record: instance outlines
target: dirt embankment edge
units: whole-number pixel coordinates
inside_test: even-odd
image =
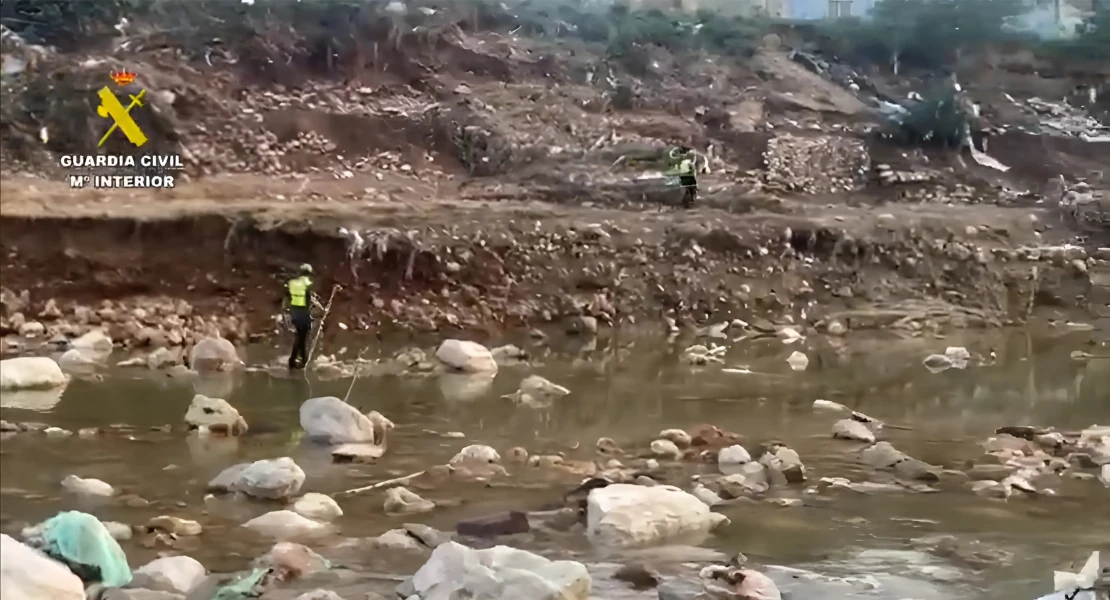
[[[479,337],[513,328],[551,324],[576,316],[594,316],[603,326],[618,319],[640,323],[673,318],[681,327],[737,318],[765,327],[775,324],[826,329],[834,320],[851,329],[898,327],[913,331],[1022,322],[1035,303],[1069,311],[1081,307],[1089,282],[1077,274],[1072,260],[1021,260],[1011,242],[1001,245],[952,237],[950,227],[938,232],[909,217],[892,227],[875,226],[873,215],[830,219],[761,215],[650,213],[616,215],[571,213],[538,220],[525,214],[480,216],[472,221],[448,218],[433,226],[425,219],[359,230],[358,239],[339,233],[339,219],[272,221],[247,212],[174,216],[164,218],[0,215],[0,245],[3,251],[3,287],[30,300],[25,317],[36,318],[45,302],[55,300],[65,320],[81,305],[96,310],[107,301],[141,306],[143,298],[185,299],[200,315],[235,316],[230,324],[219,324],[222,333],[239,341],[275,333],[283,280],[303,261],[316,265],[322,302],[338,283],[330,321],[380,333],[466,330]],[[4,306],[4,330],[12,334],[12,307]]]

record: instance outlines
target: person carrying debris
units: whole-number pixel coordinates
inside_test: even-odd
[[[668,174],[679,176],[679,184],[684,190],[682,205],[685,208],[693,208],[698,193],[694,155],[691,148],[684,146],[672,150],[669,154],[672,163],[672,167]]]
[[[298,276],[286,282],[283,298],[283,307],[289,311],[289,321],[293,326],[295,333],[294,343],[288,362],[288,368],[291,370],[304,368],[308,359],[307,352],[308,335],[312,327],[311,306],[316,302],[313,297],[314,285],[312,278],[313,270],[311,264],[300,264]]]

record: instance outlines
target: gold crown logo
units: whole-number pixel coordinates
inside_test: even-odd
[[[137,75],[135,72],[125,71],[114,71],[110,73],[110,78],[118,85],[122,87],[131,84],[136,79]]]

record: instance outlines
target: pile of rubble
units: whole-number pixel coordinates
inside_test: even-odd
[[[909,183],[922,183],[932,181],[937,178],[937,174],[923,171],[917,171],[895,170],[890,164],[876,164],[874,169],[875,177],[881,185],[888,186]]]
[[[243,341],[247,339],[246,322],[236,315],[204,316],[197,314],[190,302],[161,297],[148,298],[136,297],[125,303],[105,300],[95,307],[73,303],[61,307],[53,298],[47,300],[36,309],[27,290],[17,293],[3,287],[0,292],[3,313],[0,317],[0,335],[17,334],[22,341],[11,341],[5,350],[20,351],[23,343],[37,340],[65,347],[65,341],[98,330],[127,347],[165,347],[188,346],[205,337],[217,335],[232,340]]]
[[[1050,134],[1078,137],[1087,141],[1098,142],[1110,142],[1110,127],[1104,125],[1084,110],[1063,102],[1059,103],[1048,102],[1035,97],[1027,99],[1024,106],[1032,110],[1038,117],[1042,132]]]
[[[763,156],[766,168],[765,181],[769,188],[780,188],[788,191],[812,194],[834,193],[853,190],[864,182],[870,170],[870,156],[863,140],[855,138],[818,136],[802,137],[787,134],[771,139]]]

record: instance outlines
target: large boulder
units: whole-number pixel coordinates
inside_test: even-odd
[[[475,342],[453,339],[449,339],[442,342],[436,353],[436,358],[452,370],[468,373],[495,373],[498,368],[497,363],[489,349],[482,345]]]
[[[52,559],[3,533],[0,537],[0,597],[4,600],[85,600],[85,589],[82,581],[64,565]]]
[[[192,428],[205,428],[210,431],[215,431],[238,435],[245,433],[248,429],[247,423],[237,410],[224,399],[208,397],[202,394],[196,394],[193,399],[184,418],[185,422]]]
[[[224,492],[240,492],[257,498],[272,499],[286,499],[294,495],[299,491],[305,480],[305,472],[289,456],[275,459],[269,459],[235,465],[226,469],[209,482],[207,489]]]
[[[27,389],[47,389],[59,387],[65,385],[67,380],[59,364],[49,357],[17,357],[9,359],[0,360],[0,389],[6,390]]]
[[[411,581],[412,592],[421,600],[434,600],[462,597],[492,600],[588,600],[593,581],[584,565],[573,561],[552,561],[529,552],[505,546],[498,546],[483,550],[476,550],[454,542],[446,542],[435,549],[426,563],[416,572]]]
[[[374,422],[366,415],[361,414],[356,408],[336,397],[329,396],[309,399],[302,404],[299,411],[301,427],[305,430],[307,437],[315,440],[333,444],[354,443],[382,443],[375,431]]]
[[[593,542],[609,546],[640,546],[658,543],[680,536],[703,534],[729,522],[725,516],[710,511],[709,507],[695,496],[672,486],[656,486],[650,487],[627,484],[615,484],[591,490],[587,502],[587,534]]]
[[[243,366],[242,362],[233,343],[223,337],[209,337],[200,340],[192,347],[189,364],[190,368],[198,372],[209,371],[228,371]]]

